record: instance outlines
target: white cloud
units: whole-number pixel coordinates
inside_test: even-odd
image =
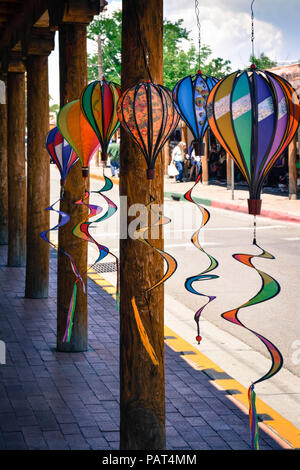
[[[248,64],[251,51],[251,19],[249,13],[240,11],[234,13],[228,8],[224,9],[224,1],[221,0],[214,2],[213,6],[200,7],[201,35],[201,43],[211,45],[213,58],[217,56],[231,60],[233,69],[243,67]],[[263,52],[274,59],[280,56],[282,51],[282,34],[280,30],[270,23],[262,20],[256,20],[255,25],[255,53]],[[177,2],[173,0],[166,2],[165,16],[174,22],[180,18],[184,18],[184,26],[191,31],[191,37],[197,47],[198,34],[197,25],[193,2],[181,2],[181,6],[176,8]]]

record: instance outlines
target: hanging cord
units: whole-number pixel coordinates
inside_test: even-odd
[[[254,16],[253,5],[255,1],[256,0],[252,0],[251,5],[251,34],[252,52],[252,57],[256,57],[254,55]]]
[[[140,25],[140,20],[137,12],[135,8],[134,10],[136,15],[137,25],[138,38],[143,54],[143,56],[145,67],[147,71],[150,80],[153,84],[153,81],[150,70],[149,65],[149,52],[147,47],[144,47],[143,40],[142,42],[142,37]]]
[[[254,215],[254,219],[253,232],[253,245],[256,245],[256,228],[257,224],[256,219],[256,215]]]
[[[200,15],[199,4],[199,0],[195,0],[195,13],[197,22],[198,32],[198,64],[199,70],[201,65],[201,63],[200,65],[201,59],[201,30]]]

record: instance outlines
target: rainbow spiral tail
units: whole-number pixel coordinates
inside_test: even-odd
[[[254,384],[253,384],[249,387],[248,391],[249,409],[249,421],[250,429],[251,445],[253,450],[259,450],[258,437],[258,421],[256,409],[256,394],[254,390]]]
[[[73,317],[76,305],[77,288],[77,284],[79,281],[85,294],[86,291],[85,284],[79,272],[71,255],[59,247],[57,250],[69,258],[72,270],[74,274],[76,279],[74,285],[72,294],[69,306],[67,318],[67,328],[62,341],[65,342],[69,342],[71,337],[72,327],[73,321]],[[48,237],[48,233],[55,230],[69,222],[70,216],[65,212],[54,209],[55,205],[62,200],[63,196],[63,190],[62,190],[60,199],[46,209],[47,210],[56,212],[59,216],[59,223],[55,226],[46,231],[40,233],[41,238],[42,238],[54,248],[56,249],[56,246],[50,241]]]
[[[280,285],[274,278],[254,267],[251,260],[254,258],[275,259],[274,256],[267,252],[255,243],[255,246],[261,250],[260,255],[240,254],[234,254],[233,258],[256,271],[260,277],[262,282],[259,292],[249,300],[240,306],[232,310],[226,312],[221,315],[224,319],[242,327],[251,332],[265,345],[270,355],[272,362],[269,371],[250,386],[248,391],[249,407],[249,419],[252,449],[255,450],[259,449],[258,442],[258,421],[255,403],[256,399],[256,395],[254,389],[255,385],[272,377],[279,372],[283,364],[283,358],[278,348],[266,338],[243,324],[238,317],[238,313],[240,309],[261,303],[271,299],[278,295],[280,291]]]
[[[97,242],[89,231],[90,225],[106,220],[112,216],[117,210],[117,206],[105,195],[101,193],[108,191],[113,187],[113,183],[108,177],[104,176],[105,180],[104,186],[98,191],[91,191],[85,190],[85,193],[80,200],[76,201],[75,204],[84,205],[88,208],[89,212],[88,216],[82,221],[74,227],[72,233],[79,238],[95,244],[100,252],[95,262],[87,269],[92,269],[97,263],[101,261],[109,254],[115,258],[117,266],[117,284],[116,295],[117,309],[119,305],[119,262],[118,257],[111,252],[109,248]],[[88,220],[103,212],[103,208],[100,206],[88,203],[90,195],[93,193],[101,195],[107,203],[108,207],[107,211],[97,219],[92,221]]]
[[[150,201],[146,206],[155,217],[155,221],[149,226],[147,226],[137,229],[133,237],[137,239],[152,249],[159,253],[166,263],[167,267],[165,272],[161,279],[159,280],[153,285],[144,291],[144,295],[149,294],[153,290],[168,280],[173,275],[177,268],[177,263],[174,257],[162,250],[152,245],[146,237],[151,228],[165,225],[171,222],[171,219],[160,214],[160,212],[153,209],[152,205],[155,201],[155,199],[150,193]],[[142,342],[152,362],[155,366],[159,364],[157,356],[152,346],[141,319],[136,303],[136,298],[132,297],[131,301],[136,322]]]
[[[199,296],[206,297],[208,300],[202,307],[198,309],[194,316],[197,328],[197,334],[196,339],[199,345],[202,338],[200,335],[200,321],[201,315],[206,306],[216,298],[215,296],[211,296],[201,293],[194,288],[193,285],[194,282],[210,280],[219,278],[219,276],[214,274],[208,274],[218,267],[218,263],[216,259],[205,251],[201,245],[199,241],[199,235],[200,231],[208,222],[210,218],[210,214],[208,210],[203,207],[193,199],[192,192],[195,187],[201,179],[201,173],[199,173],[195,183],[190,190],[189,190],[184,194],[184,198],[188,201],[193,203],[198,207],[202,214],[202,218],[201,227],[195,232],[191,238],[191,241],[195,247],[205,254],[210,260],[210,265],[204,271],[197,275],[192,276],[186,279],[185,283],[185,287],[189,292]]]

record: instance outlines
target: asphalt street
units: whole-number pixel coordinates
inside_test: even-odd
[[[273,299],[240,311],[239,317],[243,323],[272,341],[282,352],[284,359],[284,366],[294,374],[300,377],[300,326],[298,308],[300,297],[298,286],[299,282],[300,246],[300,225],[259,217],[257,223],[257,243],[273,255],[276,259],[255,259],[254,263],[257,268],[269,274],[279,282],[281,289],[280,293]],[[218,260],[219,265],[213,273],[219,275],[218,279],[199,282],[193,286],[202,293],[217,296],[203,312],[204,318],[243,341],[256,351],[268,357],[265,347],[253,334],[236,325],[232,325],[220,316],[223,312],[241,305],[252,297],[260,290],[261,281],[256,271],[234,260],[232,255],[236,253],[259,254],[259,249],[252,244],[253,234],[253,217],[242,213],[216,209],[210,209],[211,218],[205,228],[201,230],[200,242],[204,249]],[[177,271],[165,284],[166,294],[194,312],[205,302],[205,298],[190,293],[185,290],[184,283],[187,277],[199,274],[209,266],[209,258],[190,243],[190,236],[201,224],[201,213],[192,203],[165,200],[164,214],[173,220],[165,229],[165,250],[177,259],[178,265]],[[110,248],[114,253],[118,254],[119,217],[116,213],[112,218],[95,226],[90,231],[97,240]],[[59,189],[59,176],[55,168],[51,164],[51,201],[58,199]],[[119,206],[118,185],[107,195]],[[89,263],[93,262],[97,254],[95,247],[89,246]],[[98,190],[103,182],[96,180],[91,180],[91,190]],[[98,194],[92,194],[91,202],[99,205],[103,202]],[[56,222],[55,216],[51,213],[51,224]],[[107,257],[105,262],[114,260]],[[205,330],[200,333],[205,336]]]

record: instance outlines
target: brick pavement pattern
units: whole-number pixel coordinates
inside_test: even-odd
[[[51,250],[49,299],[24,299],[25,268],[9,268],[5,266],[7,247],[0,246],[0,339],[6,342],[6,365],[0,365],[0,449],[87,449],[110,450],[119,448],[119,321],[113,298],[90,280],[88,288],[89,296],[89,350],[84,353],[56,353],[56,252]],[[166,346],[166,378],[167,450],[249,449],[249,433],[248,416],[226,397],[226,392],[219,391],[210,383],[207,375],[191,367],[180,355]],[[260,449],[281,449],[279,445],[260,429]]]

